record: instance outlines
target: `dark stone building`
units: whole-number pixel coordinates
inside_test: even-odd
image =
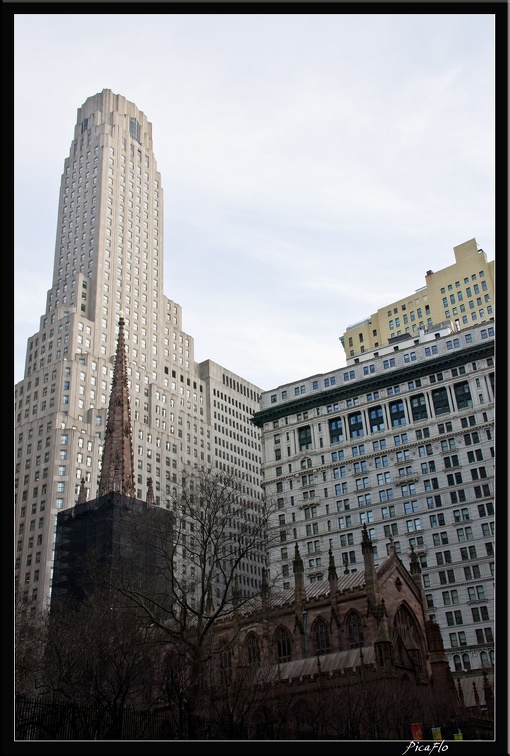
[[[303,562],[297,546],[293,563],[294,589],[270,590],[266,580],[261,596],[234,606],[231,618],[217,623],[210,675],[211,689],[223,703],[231,697],[230,691],[236,688],[253,690],[249,716],[254,737],[277,737],[274,728],[277,722],[287,738],[404,738],[409,735],[414,711],[424,718],[435,709],[448,721],[460,714],[458,697],[438,625],[426,618],[419,562],[413,551],[409,571],[394,550],[380,566],[375,568],[372,544],[364,527],[362,543],[364,569],[354,573],[348,571],[338,576],[331,552],[327,581],[305,586]]]
[[[165,560],[157,558],[161,552],[157,540],[162,538],[171,542],[172,534],[172,514],[166,510],[116,492],[110,492],[92,501],[79,503],[73,508],[59,513],[57,520],[57,530],[51,607],[52,611],[62,599],[72,599],[80,601],[91,595],[100,586],[115,580],[127,581],[131,585],[142,576],[145,581],[156,578],[166,566]]]

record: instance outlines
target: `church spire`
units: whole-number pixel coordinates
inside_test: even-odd
[[[113,378],[104,444],[101,475],[99,487],[99,497],[114,491],[131,498],[135,497],[133,451],[132,442],[131,417],[127,375],[127,365],[124,334],[124,319],[121,313],[119,321],[119,330]]]
[[[296,542],[295,549],[295,556],[293,561],[294,583],[294,599],[297,615],[301,617],[301,612],[304,607],[306,597],[306,593],[304,581],[304,565],[299,550],[298,544]]]
[[[264,614],[267,609],[268,605],[269,589],[268,577],[268,573],[266,568],[262,568],[261,594],[262,608]]]
[[[362,539],[361,544],[364,563],[365,581],[368,602],[370,607],[376,607],[380,599],[378,581],[374,561],[374,550],[372,542],[367,529],[366,523],[364,523],[362,533]]]
[[[460,678],[457,678],[458,699],[462,712],[465,708],[465,703],[464,696],[460,680]]]
[[[493,716],[494,698],[493,691],[488,679],[487,673],[485,667],[483,670],[483,689],[485,696],[485,702],[487,706],[487,715],[489,718]]]
[[[151,506],[154,505],[155,501],[154,496],[153,481],[152,477],[149,477],[147,481],[147,492],[146,503]]]
[[[76,504],[79,504],[86,503],[87,499],[87,490],[85,486],[85,479],[83,478],[82,477],[80,486],[79,495]]]
[[[331,548],[329,550],[328,578],[330,586],[330,594],[336,593],[338,586],[338,577],[334,560],[333,554]]]

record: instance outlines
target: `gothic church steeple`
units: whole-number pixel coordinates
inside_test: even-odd
[[[124,319],[121,314],[119,321],[119,330],[115,363],[103,452],[101,475],[99,486],[99,497],[112,492],[117,492],[131,498],[135,498],[134,469],[130,406],[127,373],[127,365],[124,332]]]

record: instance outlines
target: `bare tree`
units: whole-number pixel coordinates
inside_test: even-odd
[[[159,664],[158,649],[152,630],[146,627],[137,614],[115,604],[115,598],[111,593],[97,590],[92,599],[82,602],[77,609],[75,604],[62,605],[51,614],[45,653],[45,687],[41,690],[55,700],[68,700],[76,703],[95,704],[108,723],[110,735],[118,735],[122,729],[122,720],[127,707],[150,708],[159,693],[153,686],[154,671]]]
[[[320,685],[317,689],[309,691],[301,696],[293,708],[293,716],[298,726],[298,735],[315,740],[323,738],[328,732],[329,719],[332,713],[331,708],[332,698],[330,690],[321,689]]]
[[[196,715],[204,705],[205,677],[209,662],[217,651],[214,639],[215,627],[219,620],[233,617],[233,611],[251,598],[241,590],[238,579],[248,563],[263,566],[260,561],[267,547],[268,519],[272,509],[267,503],[247,497],[243,490],[243,481],[233,475],[212,469],[195,467],[185,475],[171,502],[172,534],[168,537],[166,521],[161,516],[139,519],[134,536],[145,552],[154,554],[155,571],[151,574],[131,576],[124,570],[117,572],[111,586],[125,598],[126,606],[135,607],[144,614],[148,625],[159,630],[168,643],[182,655],[189,668],[189,675],[180,675],[179,684],[186,683],[187,691],[179,690],[179,697],[186,699],[186,718],[189,736],[193,737],[197,731]]]
[[[15,682],[15,690],[17,695],[31,696],[39,694],[44,674],[44,650],[48,625],[48,612],[41,612],[31,613],[31,608],[18,592],[15,598]]]
[[[357,670],[347,671],[343,677],[342,684],[334,687],[331,692],[329,728],[339,739],[358,740],[365,736],[366,725],[371,707],[377,694],[377,680],[369,671],[358,668]]]
[[[421,721],[423,725],[424,730],[430,731],[435,727],[440,727],[444,733],[449,729],[454,729],[454,724],[459,715],[459,709],[456,691],[452,691],[446,686],[432,685],[427,686],[422,692],[421,701],[422,705],[421,710],[421,719],[416,721]]]
[[[295,734],[294,729],[295,717],[296,693],[292,686],[285,681],[281,680],[278,673],[276,679],[268,666],[259,676],[257,691],[258,704],[254,708],[252,718],[252,727],[256,735],[262,739],[272,739],[276,740],[294,738]]]
[[[187,712],[190,683],[190,670],[185,651],[176,643],[163,636],[161,662],[155,671],[154,682],[160,693],[160,699],[172,721],[175,734],[177,738],[182,739],[187,737],[188,729],[188,716]]]
[[[208,696],[205,709],[209,726],[209,734],[214,737],[232,739],[252,739],[262,723],[265,736],[273,735],[275,725],[268,701],[273,698],[275,677],[274,667],[266,662],[263,655],[253,654],[247,643],[221,643],[220,659],[212,659],[209,665],[207,692]]]

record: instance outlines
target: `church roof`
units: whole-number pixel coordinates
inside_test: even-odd
[[[264,669],[260,672],[266,682],[277,679],[284,680],[290,680],[313,676],[321,672],[330,674],[346,672],[350,670],[355,671],[362,663],[369,665],[375,662],[375,653],[373,645],[361,648],[355,648],[322,655],[317,655],[306,658],[274,665]],[[363,655],[363,662],[361,658],[361,650]]]
[[[337,584],[337,595],[340,600],[342,596],[363,589],[366,583],[365,570],[361,569],[347,574],[342,572],[338,575]],[[288,608],[293,609],[296,597],[294,584],[291,588],[285,589],[270,588],[267,597],[267,607],[268,611]],[[322,599],[327,599],[330,595],[330,583],[326,576],[323,580],[312,583],[305,586],[305,604]],[[242,601],[236,610],[238,617],[246,617],[260,613],[262,609],[262,598],[259,594]],[[392,567],[400,568],[405,575],[405,567],[399,559],[391,553],[376,570],[376,574],[388,574]],[[408,584],[415,591],[414,582],[409,577]]]
[[[274,588],[270,589],[267,601],[267,606],[269,610],[293,606],[295,601],[295,591],[294,587],[282,590]],[[353,591],[362,588],[365,584],[365,578],[364,569],[354,573],[349,573],[349,575],[341,575],[338,579],[338,593]],[[305,602],[307,603],[316,599],[327,598],[330,594],[330,587],[328,579],[323,580],[307,585],[305,589]],[[260,612],[262,609],[262,599],[260,595],[256,595],[242,602],[237,611],[239,616],[246,616],[251,614]]]

